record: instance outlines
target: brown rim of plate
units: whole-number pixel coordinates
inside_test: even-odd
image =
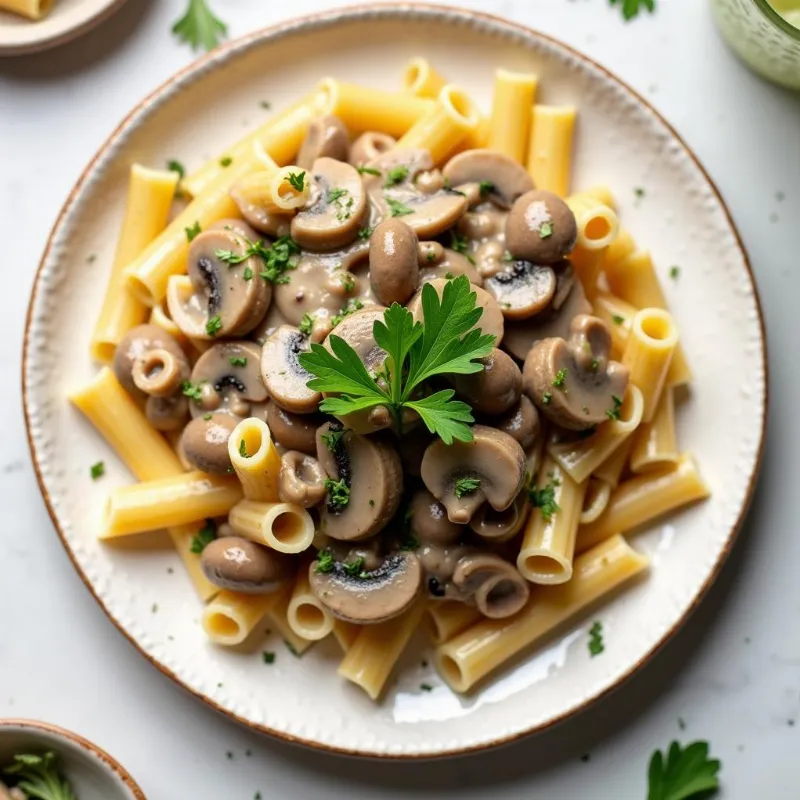
[[[0,719],[0,731],[7,728],[27,729],[51,734],[69,741],[95,756],[107,766],[124,784],[135,800],[147,800],[146,796],[136,782],[124,767],[106,751],[80,735],[56,725],[36,720],[10,718],[12,719]]]
[[[765,327],[760,299],[750,261],[732,217],[717,187],[697,157],[673,127],[640,95],[610,71],[585,55],[555,38],[514,22],[487,13],[429,4],[416,4],[412,7],[392,4],[347,7],[304,16],[261,29],[220,46],[178,72],[143,99],[121,122],[91,160],[70,192],[50,233],[44,253],[38,267],[26,318],[22,366],[22,383],[26,433],[38,484],[51,519],[65,549],[81,579],[109,619],[147,661],[184,689],[220,713],[253,730],[292,744],[301,744],[321,751],[343,755],[393,760],[422,760],[462,755],[512,743],[527,736],[550,729],[591,707],[617,689],[654,658],[682,627],[707,593],[728,557],[750,506],[762,463],[769,406],[769,378]],[[748,484],[747,493],[736,521],[710,575],[695,596],[686,612],[650,650],[611,685],[578,706],[548,721],[525,730],[484,743],[427,754],[398,754],[359,750],[324,744],[275,730],[265,725],[252,722],[217,704],[214,700],[184,683],[176,674],[145,652],[136,641],[116,620],[96,593],[82,570],[61,529],[41,473],[32,439],[27,399],[26,371],[32,314],[39,286],[39,276],[50,253],[54,236],[75,196],[85,183],[96,162],[139,110],[155,101],[161,93],[180,78],[202,67],[222,53],[262,39],[279,37],[309,24],[333,26],[340,21],[404,16],[442,16],[475,22],[543,41],[564,51],[587,64],[624,89],[659,121],[679,143],[707,182],[724,213],[745,264],[755,300],[762,343],[761,354],[764,370],[764,413],[755,465]]]

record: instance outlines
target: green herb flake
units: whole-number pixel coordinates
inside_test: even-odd
[[[469,251],[469,241],[468,237],[460,235],[454,230],[451,230],[450,235],[451,239],[450,244],[451,249],[458,253],[463,254],[470,263],[474,265],[477,263]]]
[[[343,565],[344,572],[350,577],[361,577],[365,561],[364,556],[358,556],[355,561],[348,563],[346,561]]]
[[[361,175],[366,174],[376,176],[380,176],[381,174],[380,170],[373,168],[365,166],[360,166],[356,169]]]
[[[239,445],[239,453],[241,457],[246,458],[251,457],[248,455],[246,443],[244,439],[241,439]]]
[[[184,228],[185,232],[188,242],[192,242],[201,232],[201,227],[199,221],[195,221],[195,222],[192,226]]]
[[[350,496],[350,488],[347,484],[344,479],[335,481],[330,478],[326,478],[324,482],[324,486],[328,494],[328,501],[331,506],[338,510],[342,510],[349,504]]]
[[[270,101],[262,100],[259,104],[262,109],[269,110],[271,109],[271,105]]]
[[[285,180],[297,191],[302,192],[305,187],[306,172],[303,171],[298,173],[288,173]]]
[[[647,800],[698,800],[702,797],[707,799],[719,786],[718,774],[722,763],[718,760],[709,758],[709,744],[705,741],[697,741],[687,745],[683,748],[674,740],[665,756],[658,749],[652,755],[648,771],[648,789]]]
[[[214,337],[219,333],[222,328],[222,321],[220,315],[213,315],[207,322],[205,327],[206,331],[209,336]]]
[[[474,493],[480,486],[480,479],[467,477],[457,478],[453,489],[455,496],[459,499],[466,495]]]
[[[199,405],[202,401],[202,383],[194,384],[191,381],[187,380],[181,384],[181,388],[183,395],[189,398]]]
[[[488,194],[495,191],[495,186],[493,182],[489,181],[479,181],[479,193],[481,197],[483,197]]]
[[[212,519],[206,519],[204,525],[192,539],[190,547],[190,551],[195,554],[201,554],[207,545],[217,537],[217,527],[216,522]]]
[[[14,779],[12,784],[27,797],[31,800],[38,797],[42,800],[76,800],[76,796],[69,782],[61,772],[59,757],[52,750],[38,754],[26,753],[16,754],[11,757],[11,764],[4,768],[3,772]]]
[[[245,281],[249,281],[253,278],[254,274],[253,270],[249,266],[245,266],[242,276]]]
[[[680,275],[681,270],[679,266],[674,265],[669,268],[669,277],[673,280],[677,281]]]
[[[312,332],[314,321],[314,316],[305,312],[298,327],[299,331],[305,336],[310,336]]]
[[[159,608],[157,603],[153,603],[151,607],[151,613],[153,613],[154,614],[158,612]]]
[[[203,419],[206,421],[208,421],[212,419],[212,412],[211,414],[210,412],[203,415]]]
[[[591,362],[591,368],[592,372],[597,372],[599,368],[599,361],[597,358],[593,358]]]
[[[386,175],[387,180],[383,188],[388,188],[401,183],[409,176],[409,167],[401,165],[396,167],[389,169]]]
[[[621,417],[620,410],[623,402],[622,399],[615,395],[612,395],[613,408],[610,409],[606,409],[606,414],[609,419],[614,420],[620,420]]]
[[[231,366],[238,367],[242,368],[247,366],[248,361],[247,357],[232,356],[228,359]]]
[[[553,514],[561,510],[556,500],[555,489],[560,486],[560,482],[557,478],[553,478],[542,489],[538,489],[533,486],[528,487],[527,492],[532,505],[540,509],[543,521],[548,524],[551,522]]]
[[[338,314],[334,315],[331,319],[331,324],[334,329],[343,319],[359,310],[363,310],[363,302],[356,298],[354,299],[350,299],[342,308]]]
[[[262,651],[262,657],[263,663],[272,665],[275,661],[276,655],[273,651]]]
[[[345,433],[345,431],[342,427],[341,429],[331,429],[327,432],[321,435],[322,440],[330,452],[335,453],[339,448],[341,440]]]
[[[548,391],[542,395],[541,402],[543,405],[547,405],[551,403],[552,397],[552,393]]]
[[[103,461],[98,461],[90,467],[90,476],[93,481],[97,480],[105,475],[105,465]]]
[[[604,646],[602,630],[602,623],[596,620],[591,627],[589,633],[588,647],[591,657],[594,657],[600,654],[604,651]]]
[[[421,683],[423,684],[420,684],[420,689],[425,692],[429,692],[433,691],[433,686],[429,684],[425,683]]]
[[[227,26],[213,14],[205,0],[189,0],[188,7],[184,15],[172,26],[172,33],[182,42],[186,43],[194,50],[203,49],[208,52],[218,45],[220,40],[227,36]]]
[[[389,198],[385,198],[386,202],[389,207],[392,217],[398,217],[412,214],[414,213],[414,209],[399,201]]]
[[[221,167],[226,168],[231,165],[233,161],[232,157],[228,156],[226,156],[221,158],[219,162]]]
[[[180,162],[174,159],[172,159],[167,162],[167,169],[178,174],[179,179],[183,179],[186,175],[186,171],[184,165]]]
[[[612,316],[612,320],[615,325],[621,325],[625,323],[625,317],[615,314],[613,315]]]
[[[557,371],[555,378],[552,382],[551,385],[555,388],[559,389],[567,393],[566,384],[566,379],[568,371],[567,368],[562,368]]]
[[[538,229],[538,232],[540,239],[545,239],[551,237],[553,234],[553,225],[552,221],[546,221],[541,223]]]
[[[341,274],[341,283],[346,293],[352,293],[355,288],[355,278],[352,273],[346,272]]]
[[[374,227],[367,226],[359,230],[358,235],[359,239],[363,241],[370,239],[374,231]]]
[[[319,574],[327,574],[333,571],[335,563],[335,559],[331,550],[326,548],[326,549],[319,551],[317,555],[317,564],[314,571]]]
[[[646,193],[644,188],[640,187],[636,187],[634,190],[634,194],[637,200],[642,200],[645,196]]]

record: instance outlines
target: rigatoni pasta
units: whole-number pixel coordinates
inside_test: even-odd
[[[562,197],[567,196],[570,188],[573,136],[576,118],[576,108],[568,106],[561,107],[542,105],[536,105],[533,110],[532,126],[526,166],[538,188],[554,192]]]
[[[513,72],[503,69],[498,69],[495,74],[494,89],[487,147],[492,150],[499,152],[521,163],[525,158],[533,114],[533,104],[537,83],[536,75],[528,73]]]

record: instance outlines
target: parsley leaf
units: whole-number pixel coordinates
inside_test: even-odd
[[[361,174],[367,174],[375,176],[380,176],[381,174],[380,170],[373,168],[365,166],[358,166],[357,171]]]
[[[614,420],[620,420],[621,416],[620,413],[620,409],[623,403],[622,399],[615,395],[612,395],[613,408],[609,409],[606,409],[606,414],[609,419]]]
[[[251,457],[248,455],[246,443],[244,439],[241,439],[239,445],[239,453],[241,457],[246,458]]]
[[[183,395],[191,399],[196,403],[200,404],[202,401],[202,384],[193,384],[191,381],[187,380],[181,384],[181,388]]]
[[[594,657],[604,652],[604,645],[602,631],[602,623],[596,620],[591,627],[589,633],[590,639],[589,637],[588,647],[591,657]]]
[[[680,266],[674,265],[669,268],[669,277],[673,280],[677,280],[680,275]]]
[[[247,357],[230,356],[228,360],[231,366],[238,367],[246,367],[248,362]]]
[[[475,478],[463,477],[456,480],[453,491],[457,498],[462,498],[463,496],[471,494],[479,488],[480,484],[480,480]]]
[[[331,318],[331,324],[334,329],[339,324],[340,324],[343,319],[359,310],[363,309],[363,303],[360,299],[351,299],[340,309],[340,312]]]
[[[625,319],[622,315],[616,314],[612,315],[612,321],[613,321],[615,325],[621,325],[625,323]]]
[[[324,482],[324,486],[328,493],[329,497],[329,504],[339,510],[344,509],[349,504],[350,496],[350,488],[343,478],[335,482],[330,478],[326,478]]]
[[[16,781],[15,785],[18,790],[25,793],[25,797],[58,800],[78,800],[67,779],[62,775],[58,756],[53,751],[48,751],[41,754],[17,754],[13,756],[13,763],[2,771],[7,774],[14,776]]]
[[[172,26],[172,33],[181,41],[190,45],[193,50],[202,49],[209,51],[216,47],[220,40],[227,35],[227,26],[212,13],[205,0],[190,0],[186,13]]]
[[[555,489],[560,485],[560,481],[556,478],[552,478],[550,482],[541,489],[538,489],[533,486],[528,487],[527,492],[532,505],[540,509],[543,521],[547,524],[551,522],[553,514],[561,509],[556,500]]]
[[[219,162],[222,167],[226,168],[231,165],[233,161],[232,157],[228,156],[225,156],[221,158]]]
[[[262,657],[263,663],[268,664],[272,664],[275,662],[276,654],[271,651],[262,651]]]
[[[621,6],[623,18],[627,21],[629,21],[637,16],[643,6],[650,13],[655,12],[655,0],[610,0],[610,5],[614,6],[618,4]]]
[[[90,476],[93,481],[98,479],[105,474],[105,465],[103,461],[99,461],[94,464],[90,467]]]
[[[709,742],[701,741],[694,742],[683,748],[676,742],[672,741],[665,759],[660,750],[654,752],[650,762],[648,774],[648,791],[647,800],[685,800],[698,797],[700,794],[718,789],[719,785],[718,773],[721,767],[720,760],[709,759]]]
[[[182,163],[174,159],[172,159],[167,162],[167,169],[178,174],[179,178],[182,179],[185,177],[186,172],[185,168]]]
[[[475,258],[471,254],[469,251],[469,240],[467,236],[459,235],[455,230],[451,230],[450,234],[451,238],[450,247],[454,251],[464,255],[469,262],[474,265],[476,264]]]
[[[404,216],[414,213],[414,210],[407,205],[391,198],[385,198],[386,202],[389,207],[392,217]]]
[[[567,394],[566,386],[567,368],[562,368],[557,371],[555,378],[552,382],[551,385],[555,388],[562,390]]]
[[[317,557],[317,565],[315,569],[315,573],[326,574],[332,572],[335,564],[335,560],[332,551],[329,549],[325,549],[318,552]]]
[[[286,180],[296,191],[304,191],[306,172],[303,171],[298,173],[288,173]]]
[[[361,228],[358,233],[358,238],[361,240],[369,240],[374,232],[374,228],[369,226]]]
[[[345,562],[343,565],[344,572],[351,577],[360,577],[363,571],[365,560],[363,556],[358,556],[356,560],[350,563]]]
[[[314,316],[308,313],[304,313],[298,328],[301,333],[306,336],[310,336],[313,328],[314,320]]]
[[[552,397],[552,393],[548,391],[542,395],[541,402],[544,406],[550,404]]]
[[[401,165],[396,167],[389,169],[386,176],[387,180],[383,187],[388,188],[403,182],[409,173],[409,167]]]
[[[192,539],[190,547],[191,552],[197,554],[201,554],[207,545],[217,537],[217,527],[214,519],[206,519],[205,524]]]
[[[212,337],[216,336],[222,328],[222,321],[220,315],[215,315],[207,321],[205,328],[208,335]]]
[[[201,233],[201,227],[199,221],[195,221],[195,222],[192,226],[184,228],[188,242],[192,242],[194,238]]]
[[[245,238],[246,246],[244,253],[238,254],[230,250],[216,249],[215,256],[230,266],[235,266],[254,256],[259,257],[265,261],[266,267],[260,274],[262,278],[274,284],[284,284],[289,282],[289,276],[284,273],[293,270],[297,265],[293,257],[300,253],[300,247],[289,235],[278,238],[271,246],[265,246],[262,240],[251,242]],[[252,269],[248,278],[246,274],[249,268],[245,268],[244,280],[249,280],[252,276]]]
[[[321,438],[324,443],[330,452],[336,452],[339,446],[340,442],[346,431],[342,428],[337,429],[331,428],[328,432],[321,434]]]
[[[485,196],[485,195],[495,191],[495,186],[493,182],[484,180],[479,182],[479,193],[481,197]]]

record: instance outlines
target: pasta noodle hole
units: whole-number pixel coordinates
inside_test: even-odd
[[[310,603],[302,603],[296,608],[295,615],[298,626],[305,629],[314,630],[321,628],[325,623],[326,619],[324,614],[318,606]]]
[[[272,524],[272,533],[276,540],[286,545],[293,545],[305,535],[305,526],[302,519],[296,514],[290,511],[280,513],[276,516]]]
[[[220,613],[213,613],[208,618],[206,622],[208,629],[215,635],[220,637],[231,638],[238,636],[240,632],[240,627],[237,621],[226,614]]]
[[[455,659],[448,655],[444,654],[439,661],[439,668],[443,676],[448,683],[457,690],[464,684],[464,677],[461,668]]]
[[[591,241],[599,241],[610,235],[612,229],[609,220],[602,216],[594,216],[586,225],[584,231],[585,237]]]
[[[558,561],[550,556],[540,555],[531,555],[525,558],[525,567],[529,574],[533,574],[541,576],[555,577],[561,575],[564,570],[564,566]]]

